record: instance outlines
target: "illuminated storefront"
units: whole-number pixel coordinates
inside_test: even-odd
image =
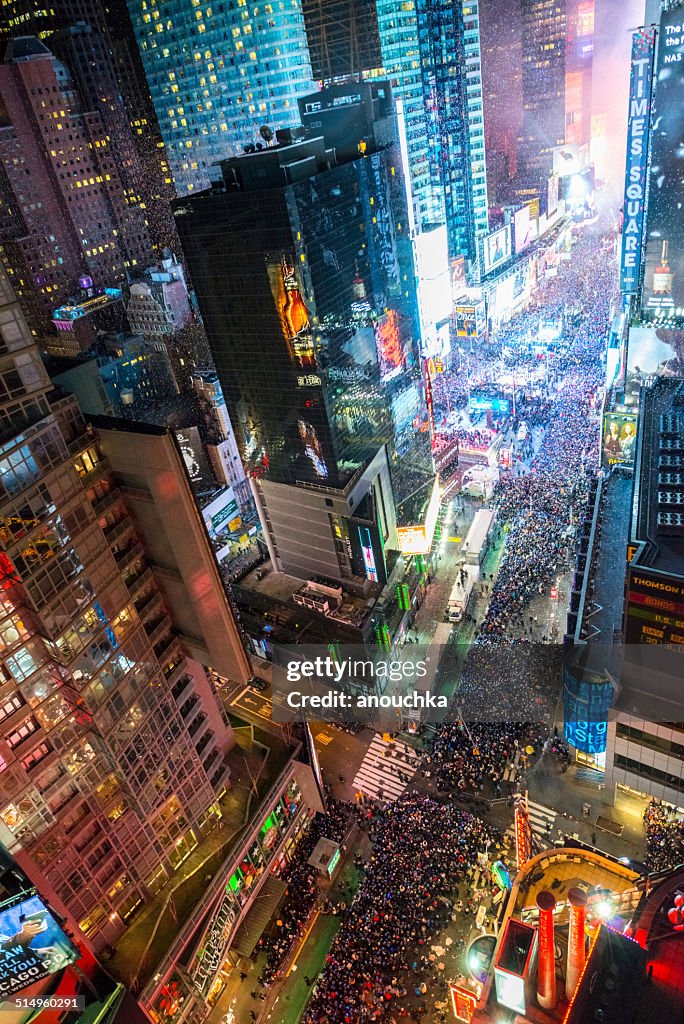
[[[313,812],[304,805],[302,792],[294,775],[289,775],[262,811],[248,835],[212,879],[207,891],[142,995],[141,1002],[154,1021],[163,1024],[189,1019],[200,1021],[209,1014],[240,957],[230,952],[230,946],[240,926],[273,877],[284,870],[294,855],[297,843],[309,825]],[[197,932],[198,923],[204,921],[201,933]],[[186,966],[179,972],[177,965],[182,963]]]

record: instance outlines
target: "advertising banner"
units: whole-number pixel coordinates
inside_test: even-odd
[[[530,212],[530,207],[526,205],[516,212],[514,216],[514,244],[515,252],[519,253],[531,243],[532,239]]]
[[[398,317],[395,310],[390,309],[374,323],[374,329],[381,380],[388,380],[400,372],[404,363],[404,353],[399,331]]]
[[[451,285],[452,303],[456,303],[465,290],[466,284],[465,257],[463,255],[450,259],[450,273]]]
[[[202,444],[198,428],[192,426],[175,432],[176,439],[187,470],[191,486],[195,493],[216,489],[216,482]]]
[[[505,262],[511,256],[511,248],[510,225],[506,226],[492,233],[484,238],[484,265],[485,273],[489,272]]]
[[[568,176],[581,172],[583,165],[583,161],[579,145],[575,143],[571,143],[561,146],[555,147],[552,154],[553,160],[553,172],[560,177]]]
[[[547,217],[551,217],[558,207],[559,197],[559,179],[557,175],[552,175],[548,180],[547,213]]]
[[[680,329],[671,329],[664,326],[654,327],[630,327],[627,350],[627,381],[640,384],[647,383],[657,376],[684,376],[684,332]]]
[[[681,98],[684,93],[684,8],[679,7],[662,11],[657,50],[657,72],[653,106],[653,121],[657,128],[652,135],[644,277],[642,297],[642,314],[644,318],[674,322],[684,321],[684,219],[681,212],[684,207],[684,105]]]
[[[42,979],[64,968],[78,959],[78,953],[38,895],[0,912],[0,1000],[3,1000]]]
[[[635,293],[638,287],[641,257],[643,223],[645,203],[651,95],[655,44],[655,27],[647,27],[634,33],[632,41],[625,186],[623,206],[623,223],[621,266],[621,290],[626,293]]]
[[[603,442],[603,456],[605,464],[610,465],[633,463],[635,451],[637,414],[617,412],[619,413],[606,413],[604,417]]]

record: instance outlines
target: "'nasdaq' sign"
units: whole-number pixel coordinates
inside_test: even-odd
[[[641,258],[643,223],[644,219],[652,82],[655,47],[655,27],[642,28],[634,34],[632,40],[626,171],[623,216],[623,226],[621,264],[621,290],[626,294],[636,293],[638,286]]]

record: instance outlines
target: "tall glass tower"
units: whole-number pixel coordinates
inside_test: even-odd
[[[264,125],[291,126],[298,122],[297,98],[312,88],[311,70],[301,0],[267,3],[256,7],[245,0],[225,0],[220,4],[209,0],[128,0],[129,9],[178,193],[182,195],[209,185],[208,167],[217,161],[241,152],[245,144],[260,142],[259,128]]]
[[[454,4],[449,0],[418,0],[414,3],[398,5],[391,0],[377,0],[378,18],[383,60],[383,73],[390,78],[396,96],[402,103],[406,128],[406,140],[415,218],[419,231],[446,222],[451,255],[475,259],[477,239],[488,230],[478,0]]]
[[[418,349],[418,329],[414,273],[406,201],[388,83],[348,83],[307,96],[300,102],[307,138],[222,162],[224,187],[175,203],[176,221],[222,386],[235,420],[242,455],[253,478],[258,478],[276,563],[294,575],[363,576],[383,583],[384,546],[395,547],[394,522],[420,523],[434,483]]]

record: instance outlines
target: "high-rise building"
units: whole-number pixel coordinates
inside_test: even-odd
[[[353,75],[359,76],[363,73],[379,68],[382,62],[376,5],[376,0],[302,0],[302,4],[312,69],[314,79],[328,81]]]
[[[582,147],[588,147],[591,140],[592,126],[592,80],[594,49],[595,0],[567,0],[565,100],[565,143]]]
[[[415,284],[404,182],[389,85],[346,83],[303,98],[300,110],[310,133],[299,140],[221,163],[224,186],[175,204],[176,221],[223,390],[234,420],[243,458],[252,478],[274,565],[296,576],[321,575],[383,582],[387,573],[385,547],[396,548],[395,515],[401,523],[419,523],[434,483],[419,358]]]
[[[185,656],[119,488],[93,434],[87,433],[75,399],[53,391],[5,273],[0,274],[0,355],[4,393],[0,409],[1,452],[0,539],[3,584],[0,605],[0,839],[46,898],[63,904],[95,949],[117,940],[135,914],[164,884],[221,817],[220,798],[230,780],[227,759],[233,741],[202,666]]]
[[[5,0],[0,27],[0,42],[2,46],[14,36],[36,35],[68,67],[81,92],[83,105],[95,105],[103,119],[124,178],[130,179],[127,201],[141,204],[152,227],[153,245],[174,247],[173,221],[167,206],[174,192],[162,139],[125,0],[62,0],[51,6],[41,0]]]
[[[450,255],[475,259],[477,239],[488,230],[484,133],[478,2],[452,4],[451,0],[419,0],[414,4],[398,5],[388,0],[378,0],[377,6],[383,65],[381,76],[389,78],[396,96],[401,102],[407,152],[406,157],[415,223],[419,232],[440,224],[447,224]]]
[[[487,181],[490,206],[502,205],[508,202],[508,182],[515,176],[518,140],[522,121],[522,0],[510,0],[505,3],[488,3],[483,5],[480,15],[482,62],[482,80],[485,140],[487,159]]]
[[[428,121],[428,147],[433,191],[443,199],[450,254],[463,256],[471,260],[476,257],[476,240],[488,231],[485,147],[479,29],[479,12],[477,0],[461,5],[448,0],[418,0],[416,7],[424,103]]]
[[[219,160],[240,152],[246,144],[261,144],[260,127],[272,125],[287,127],[298,122],[297,98],[312,88],[311,68],[300,0],[248,8],[244,0],[228,0],[218,5],[195,0],[128,0],[129,9],[178,194],[205,188],[209,183],[209,167]]]
[[[200,408],[207,436],[206,447],[214,474],[219,481],[233,488],[241,504],[246,505],[251,502],[251,494],[240,455],[239,448],[218,376],[214,371],[198,371],[192,374],[191,385],[200,402]]]
[[[0,216],[2,220],[2,257],[12,283],[25,308],[33,331],[46,330],[55,308],[63,303],[83,275],[100,289],[121,281],[129,269],[147,261],[151,249],[144,210],[127,174],[129,159],[122,166],[116,143],[99,111],[84,104],[77,85],[66,67],[36,37],[18,37],[8,44],[4,62],[0,66],[0,93],[4,109],[5,126],[0,131]]]
[[[522,125],[518,141],[517,170],[520,195],[529,194],[530,198],[544,195],[547,181],[553,167],[553,149],[565,142],[565,92],[566,56],[567,0],[522,0],[522,100],[523,110]]]

